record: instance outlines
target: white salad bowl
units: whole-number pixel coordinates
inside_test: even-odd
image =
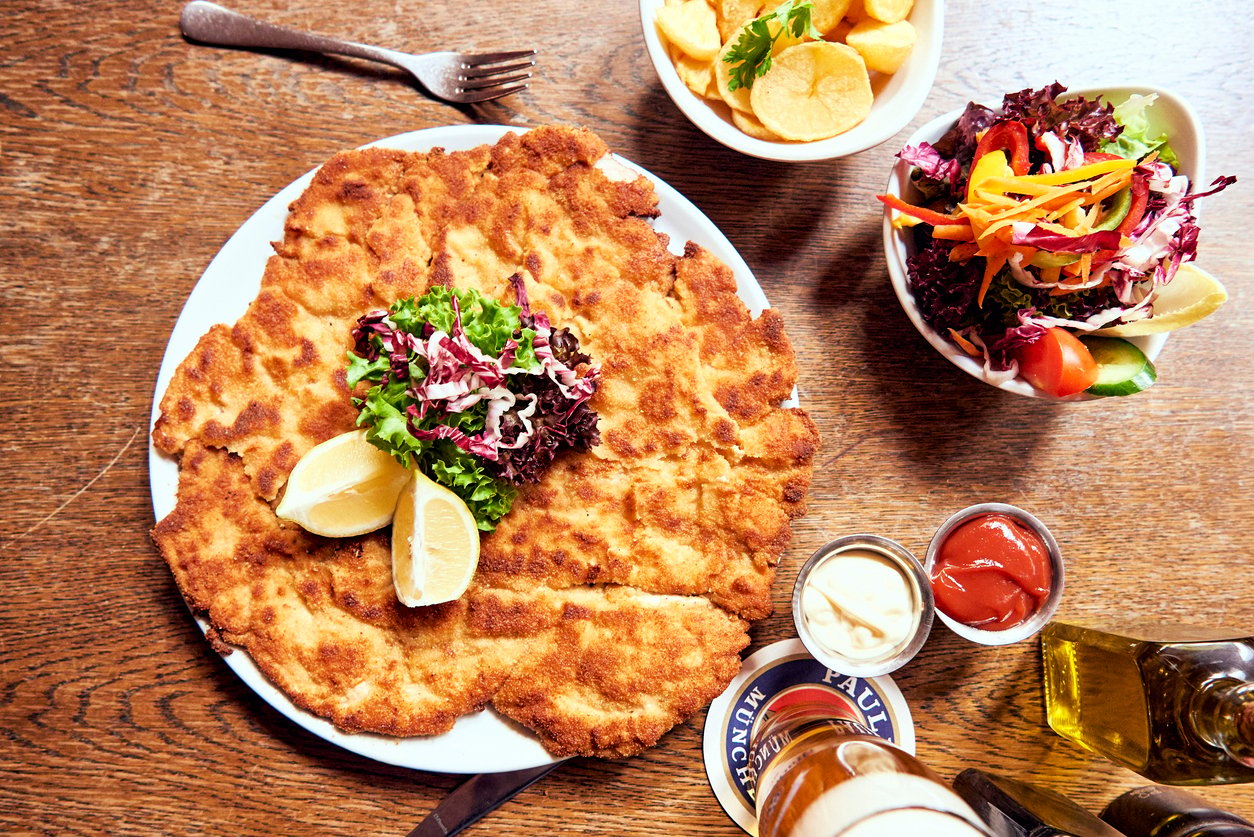
[[[944,0],[915,0],[909,19],[918,32],[918,39],[906,63],[893,75],[872,74],[874,102],[867,118],[849,131],[827,139],[808,142],[770,141],[748,136],[733,124],[729,106],[695,95],[679,77],[656,23],[656,14],[667,0],[640,0],[641,22],[646,49],[664,89],[681,112],[705,134],[727,147],[747,155],[768,160],[788,162],[818,161],[848,156],[879,145],[903,129],[919,112],[934,82],[939,64],[943,32]]]
[[[911,229],[896,229],[892,223],[892,210],[886,210],[883,225],[883,239],[888,270],[894,291],[907,316],[924,338],[949,361],[971,375],[1001,389],[1022,395],[1056,401],[1085,401],[1097,398],[1084,392],[1060,398],[1041,391],[1020,377],[1000,381],[986,374],[981,360],[967,355],[954,343],[925,322],[909,287],[907,261],[916,252]],[[1188,176],[1194,189],[1203,187],[1205,147],[1203,129],[1199,117],[1184,100],[1165,89],[1141,85],[1106,85],[1071,89],[1061,98],[1083,96],[1090,98],[1100,95],[1104,100],[1117,105],[1133,94],[1157,96],[1147,112],[1151,127],[1166,134],[1180,162],[1178,172]],[[964,110],[958,109],[940,116],[923,126],[907,140],[906,145],[937,142],[959,118]],[[910,181],[912,165],[899,160],[891,171],[886,191],[910,203],[922,200]],[[1168,333],[1129,338],[1152,361],[1156,359],[1168,337]],[[1000,93],[996,98],[979,102],[995,110],[1001,99]]]

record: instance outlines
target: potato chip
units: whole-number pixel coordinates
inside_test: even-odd
[[[745,32],[746,27],[742,27],[723,47],[715,61],[715,78],[719,94],[724,101],[735,110],[747,113],[753,112],[749,97],[750,89],[741,87],[734,91],[730,89],[731,72],[737,65],[723,60]],[[780,32],[780,24],[772,20],[769,25],[769,32],[777,33],[772,48],[772,59],[786,49],[805,41],[805,35],[794,35],[789,32]],[[760,81],[762,77],[754,77],[754,84]]]
[[[780,137],[765,127],[754,115],[732,109],[732,121],[735,127],[747,135],[754,138],[767,141],[780,141]]]
[[[825,36],[840,24],[853,0],[809,0],[812,4],[812,22],[815,28]]]
[[[726,43],[713,62],[716,89],[719,95],[732,109],[747,113],[752,113],[752,106],[750,102],[750,88],[741,87],[733,91],[730,87],[732,65],[724,60],[729,51],[733,48],[736,40],[732,39]]]
[[[864,7],[867,16],[885,23],[894,23],[904,20],[909,14],[913,6],[913,0],[864,0]]]
[[[680,78],[689,89],[697,96],[718,98],[719,94],[715,83],[713,62],[709,60],[697,60],[676,49],[676,55],[672,56],[676,71]]]
[[[873,105],[873,95],[865,62],[856,50],[846,45],[822,41],[813,41],[792,46],[775,57],[771,70],[754,84],[750,97],[753,113],[767,129],[788,140],[809,141],[827,138],[848,130],[864,120]]]
[[[855,25],[846,36],[846,43],[859,52],[870,70],[890,74],[896,72],[907,60],[917,39],[917,32],[909,21],[903,20],[893,23],[884,23],[871,17]]]
[[[690,57],[699,60],[709,60],[718,54],[721,44],[714,9],[704,0],[687,0],[679,5],[665,5],[658,10],[656,21],[664,37]]]
[[[848,35],[854,25],[848,18],[844,18],[831,30],[825,33],[825,39],[834,42],[845,43]]]
[[[765,0],[718,0],[716,5],[717,27],[722,41],[734,40],[733,36],[738,34],[739,30],[752,20],[762,14],[766,5]]]

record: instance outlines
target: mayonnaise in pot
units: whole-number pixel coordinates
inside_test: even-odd
[[[792,595],[792,612],[797,631],[808,652],[832,671],[861,678],[893,672],[914,657],[928,638],[935,613],[934,598],[925,568],[912,553],[893,540],[869,533],[839,537],[819,548],[801,568]]]
[[[813,639],[831,653],[852,661],[868,661],[880,659],[900,649],[915,633],[921,614],[918,598],[913,585],[897,562],[882,554],[865,548],[852,548],[832,554],[815,566],[805,580],[801,595],[802,616]]]

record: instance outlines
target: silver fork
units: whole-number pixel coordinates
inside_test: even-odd
[[[451,52],[439,52],[417,55],[313,34],[255,19],[204,0],[194,0],[183,7],[180,17],[180,29],[186,37],[205,43],[224,46],[302,50],[352,56],[385,63],[406,70],[431,94],[447,101],[462,104],[489,101],[526,89],[535,54],[535,50],[474,54]]]

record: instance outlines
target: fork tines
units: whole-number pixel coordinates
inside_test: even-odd
[[[533,75],[529,70],[535,63],[536,50],[526,50],[462,56],[457,82],[459,90],[473,97],[473,101],[487,101],[514,93],[526,88],[526,82]]]

